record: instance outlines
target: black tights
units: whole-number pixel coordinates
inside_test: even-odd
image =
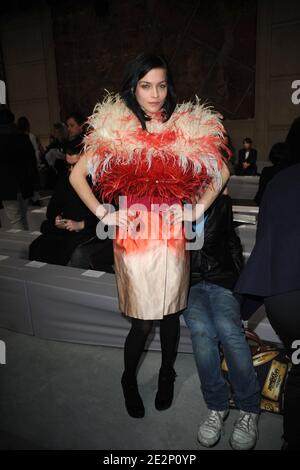
[[[124,353],[125,373],[128,378],[135,379],[138,365],[144,349],[147,338],[153,327],[153,320],[144,320],[132,318],[132,325],[129,333],[126,339]],[[172,369],[175,361],[177,350],[180,330],[179,317],[179,313],[175,313],[164,317],[160,322],[160,337],[162,353],[162,357],[161,370],[167,372]]]

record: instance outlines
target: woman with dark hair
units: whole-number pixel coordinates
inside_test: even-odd
[[[179,337],[179,313],[186,307],[189,284],[189,259],[182,222],[190,222],[199,219],[216,198],[230,176],[221,154],[224,130],[219,115],[196,102],[177,105],[173,82],[167,62],[162,56],[151,54],[140,54],[128,65],[120,94],[108,94],[102,103],[98,104],[89,121],[90,129],[85,138],[86,151],[70,178],[71,183],[92,212],[96,214],[104,226],[113,227],[114,266],[121,312],[131,318],[132,326],[126,340],[124,353],[125,367],[122,383],[126,407],[131,417],[144,417],[145,411],[138,389],[136,376],[138,365],[154,320],[159,320],[162,352],[162,361],[155,404],[158,411],[170,408],[173,398],[175,374],[174,365]],[[104,203],[114,201],[120,208],[116,211],[107,211],[107,205],[100,203],[86,182],[87,173],[92,174],[93,188]],[[183,210],[185,201],[191,203],[188,209]]]
[[[167,63],[165,59],[161,56],[140,54],[136,59],[128,64],[123,81],[120,94],[129,109],[131,109],[140,121],[143,129],[146,130],[146,123],[151,120],[151,117],[145,113],[145,108],[140,104],[139,99],[142,95],[142,91],[149,89],[150,85],[147,80],[139,82],[141,88],[137,87],[138,82],[148,73],[152,70],[159,69],[165,72],[161,78],[165,79],[160,83],[160,88],[167,93],[163,93],[164,97],[163,107],[164,117],[164,121],[167,121],[175,110],[177,99],[172,76]],[[153,112],[159,112],[162,103],[155,98],[157,100],[149,103],[148,106],[153,107]]]

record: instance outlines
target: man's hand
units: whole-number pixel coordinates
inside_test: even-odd
[[[125,230],[127,229],[130,224],[130,220],[129,216],[134,214],[134,212],[129,210],[124,209],[120,209],[120,210],[113,212],[108,212],[101,220],[102,223],[109,226],[117,226],[117,225]]]
[[[85,222],[83,221],[74,221],[70,219],[63,219],[59,214],[55,219],[55,226],[60,229],[64,229],[70,231],[78,231],[83,230],[85,226]]]
[[[68,219],[64,219],[64,228],[69,231],[79,231],[83,230],[85,225],[84,221],[75,221]]]
[[[63,229],[65,228],[65,225],[63,220],[61,216],[59,215],[57,216],[56,216],[55,220],[55,224],[56,228]]]

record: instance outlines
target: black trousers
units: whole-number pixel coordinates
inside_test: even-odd
[[[101,240],[96,236],[87,241],[80,244],[76,248],[73,252],[69,262],[68,266],[76,267],[84,269],[92,269],[112,273],[114,272],[113,266],[114,262],[113,243],[111,239]]]
[[[248,167],[250,168],[245,169],[242,167],[236,167],[236,175],[239,176],[255,176],[256,174],[256,170],[255,166]]]
[[[270,322],[273,328],[282,341],[286,348],[288,349],[291,356],[296,350],[292,348],[293,342],[300,339],[300,290],[298,290],[266,298],[265,299],[265,305],[267,314]],[[299,450],[300,442],[300,364],[294,363],[289,374],[286,385],[285,395],[284,418],[284,438],[291,449]],[[300,353],[297,357],[300,358]]]
[[[78,232],[59,229],[52,225],[49,221],[44,221],[41,227],[42,234],[32,242],[29,248],[29,259],[58,265],[67,265],[72,254],[78,245],[86,241],[92,237],[92,233],[87,233],[83,231]]]

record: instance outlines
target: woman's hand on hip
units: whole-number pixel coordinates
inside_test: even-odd
[[[175,224],[173,225],[183,222],[192,222],[196,219],[194,207],[191,205],[188,207],[182,206],[179,204],[175,204],[170,207],[170,209],[167,214],[167,222],[170,224]]]
[[[105,225],[112,226],[118,226],[124,229],[126,229],[130,223],[128,210],[120,209],[120,210],[113,212],[108,212],[101,220]]]

